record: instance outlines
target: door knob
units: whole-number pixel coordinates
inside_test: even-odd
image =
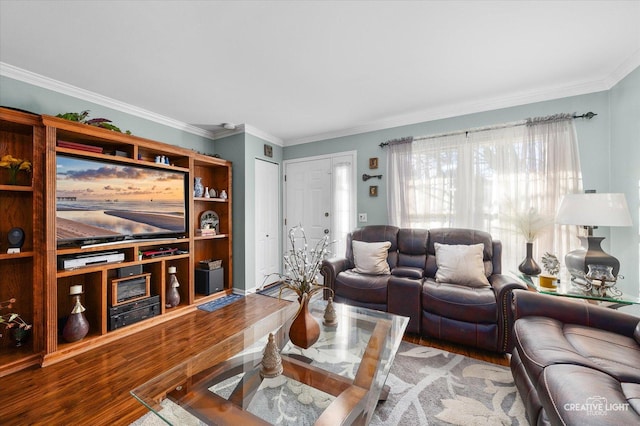
[[[324,234],[329,234],[330,230],[329,232],[329,229],[324,229]]]
[[[327,217],[329,217],[329,212],[325,212],[324,216]]]

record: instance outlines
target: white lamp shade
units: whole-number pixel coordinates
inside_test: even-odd
[[[579,194],[569,194],[564,197],[561,203],[556,216],[556,222],[560,224],[586,226],[631,226],[632,222],[625,195],[621,193],[583,193]]]

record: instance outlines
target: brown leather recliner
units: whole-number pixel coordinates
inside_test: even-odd
[[[380,310],[410,317],[407,332],[414,333],[499,352],[509,352],[512,321],[510,306],[511,291],[516,288],[523,289],[525,285],[500,274],[501,270],[501,245],[499,241],[493,241],[487,232],[464,229],[403,229],[391,226],[373,225],[354,230],[347,238],[347,250],[345,258],[325,260],[321,270],[325,285],[333,289],[335,301]],[[481,289],[446,283],[438,283],[434,280],[436,269],[434,242],[445,244],[484,244],[483,261],[490,286]],[[369,275],[356,272],[352,246],[353,241],[376,242],[390,241],[391,246],[388,250],[388,262],[391,271],[391,275]]]
[[[529,423],[533,425],[623,425],[640,424],[640,318],[632,315],[580,301],[528,291],[515,291],[512,302],[515,321],[513,333],[514,343],[510,364],[516,386],[524,402]]]

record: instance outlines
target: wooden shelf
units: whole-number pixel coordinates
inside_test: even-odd
[[[0,287],[0,302],[13,298],[17,299],[10,312],[18,313],[24,321],[32,325],[27,343],[17,349],[11,337],[11,330],[0,329],[3,336],[0,340],[0,377],[39,363],[43,349],[44,316],[43,297],[46,281],[44,270],[44,257],[46,250],[44,243],[44,217],[42,208],[44,197],[44,166],[41,160],[45,157],[44,142],[44,130],[39,116],[0,107],[0,153],[29,161],[32,166],[30,173],[18,172],[18,185],[8,185],[9,171],[5,168],[0,168],[0,204],[2,208],[2,217],[0,221],[0,233],[5,239],[10,228],[19,227],[24,231],[25,240],[20,253],[6,254],[6,244],[0,256],[0,276],[2,280]]]
[[[228,203],[228,199],[220,198],[214,198],[198,197],[194,197],[194,201],[205,202]]]
[[[25,192],[33,192],[33,186],[15,185],[0,184],[0,191],[6,191]]]
[[[85,151],[61,147],[56,147],[56,152],[75,156],[95,159],[99,159],[121,163],[128,164],[143,165],[141,166],[185,172],[189,172],[188,168],[181,167],[173,165],[153,162],[107,154],[96,153],[89,151]]]
[[[0,261],[7,260],[12,260],[18,258],[29,258],[34,256],[36,252],[30,251],[23,251],[25,252],[16,253],[12,254],[0,253]]]
[[[224,239],[229,238],[229,235],[227,234],[216,234],[218,235],[214,235],[196,236],[193,238],[196,240],[201,240],[220,239]]]
[[[0,151],[31,161],[33,167],[30,186],[26,176],[20,176],[19,185],[0,184],[0,203],[12,205],[0,226],[0,233],[4,234],[12,227],[18,226],[24,229],[27,237],[21,253],[13,254],[0,253],[0,273],[8,277],[9,285],[0,287],[0,301],[16,296],[21,315],[34,326],[31,342],[18,351],[10,350],[6,341],[0,349],[0,377],[35,364],[48,365],[193,311],[199,303],[231,293],[233,284],[232,227],[232,164],[226,160],[197,153],[189,149],[50,116],[25,114],[0,107]],[[86,247],[56,246],[56,154],[180,172],[187,174],[186,197],[189,229],[179,238],[127,240],[111,244]],[[150,296],[160,296],[159,315],[109,332],[110,285],[118,276],[120,268],[139,266],[149,277]],[[59,322],[68,316],[72,308],[69,296],[70,285],[82,284],[84,289],[82,301],[90,327],[89,334],[79,341],[71,343],[63,341],[59,334]],[[204,297],[195,293],[195,270],[200,259],[221,259],[225,267],[224,291]],[[67,270],[58,270],[58,259],[62,256],[102,252],[115,251],[124,253],[124,261]],[[220,218],[220,228],[223,233],[215,236],[196,236],[197,218],[205,210],[216,210]],[[176,267],[180,287],[181,303],[172,309],[164,306],[169,266]],[[201,176],[210,187],[227,192],[228,198],[192,198],[195,176]],[[177,248],[185,253],[141,259],[139,253],[147,250],[168,247]],[[58,146],[59,140],[101,148],[102,152]],[[0,168],[0,182],[7,182],[8,175]],[[158,156],[167,157],[169,164],[155,162]]]

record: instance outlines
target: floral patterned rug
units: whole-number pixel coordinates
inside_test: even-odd
[[[402,342],[387,380],[390,390],[387,400],[379,403],[370,425],[527,425],[524,406],[518,394],[509,368],[428,347]],[[181,409],[168,401],[164,406],[163,413],[166,419],[177,425],[199,425],[204,423],[187,419]],[[149,413],[132,424],[132,426],[153,426],[167,424],[154,415]],[[321,398],[313,397],[308,401],[298,398],[300,404],[310,405],[304,409],[321,410],[326,407]],[[277,424],[313,424],[303,418],[289,419],[280,415],[280,419],[272,419]],[[292,397],[301,392],[291,386]]]
[[[390,393],[386,402],[379,403],[372,420],[371,425],[527,425],[524,406],[515,386],[511,372],[508,367],[493,364],[434,348],[414,345],[406,342],[402,342],[386,383],[390,388]]]

